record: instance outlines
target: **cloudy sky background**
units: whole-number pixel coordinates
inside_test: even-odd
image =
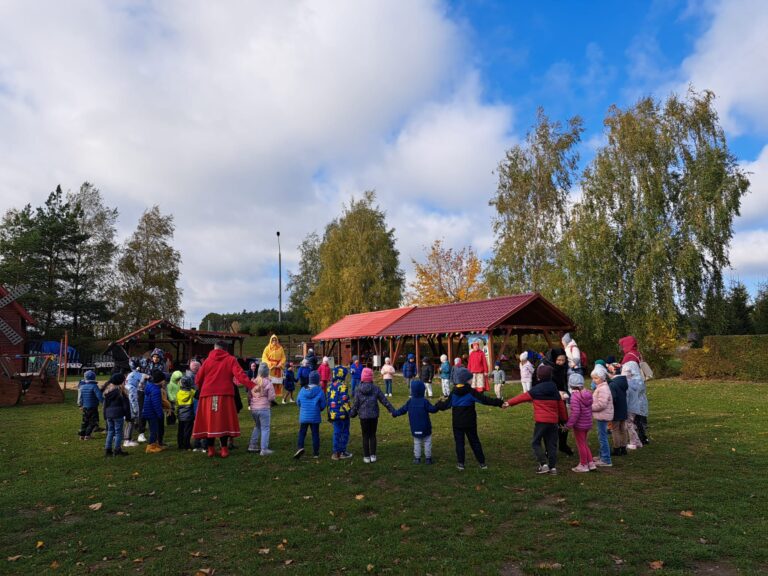
[[[277,307],[277,230],[281,231],[284,271],[297,268],[297,245],[312,229],[321,232],[353,194],[374,188],[396,234],[405,271],[436,237],[457,248],[471,244],[487,257],[493,241],[489,203],[496,187],[495,168],[507,148],[524,136],[541,104],[554,120],[582,114],[586,129],[580,151],[586,163],[602,140],[602,120],[609,105],[627,106],[643,95],[684,91],[689,83],[718,94],[718,108],[734,152],[751,175],[752,191],[745,199],[731,250],[732,278],[745,282],[753,292],[768,276],[768,2],[762,0],[629,2],[619,8],[615,2],[551,3],[542,8],[499,1],[452,2],[399,0],[257,1],[0,1],[0,210],[42,203],[57,184],[74,191],[86,179],[101,189],[108,205],[118,207],[121,239],[132,232],[142,211],[153,204],[176,217],[175,245],[181,252],[186,323],[196,324],[208,311],[222,312]]]

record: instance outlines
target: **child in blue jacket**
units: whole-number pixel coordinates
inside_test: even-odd
[[[308,427],[312,433],[313,455],[315,458],[319,458],[320,440],[319,431],[319,427],[321,420],[321,415],[326,406],[326,398],[325,394],[320,386],[320,377],[318,371],[312,371],[309,376],[307,387],[300,390],[296,402],[300,410],[299,414],[300,426],[297,445],[297,450],[294,455],[294,459],[299,459],[305,451],[304,446]]]
[[[364,367],[357,356],[353,356],[349,371],[351,382],[351,393],[353,398],[355,397],[357,389],[361,381],[362,371]]]
[[[84,380],[79,383],[78,388],[78,405],[82,411],[82,420],[79,435],[80,440],[89,440],[93,432],[97,430],[98,426],[98,412],[99,406],[103,401],[103,394],[96,381],[96,375],[94,371],[88,370],[84,376]]]
[[[309,377],[311,373],[311,368],[309,367],[309,363],[307,359],[303,359],[297,372],[297,379],[299,384],[302,389],[307,387],[309,383]]]
[[[409,391],[411,382],[417,376],[417,372],[418,368],[415,359],[415,354],[409,353],[405,362],[402,369],[403,374]]]
[[[345,381],[348,371],[346,367],[339,365],[334,368],[332,374],[332,381],[328,388],[327,395],[327,403],[328,417],[333,427],[333,449],[332,460],[352,458],[352,454],[347,451],[350,433],[350,420],[349,413],[351,409],[349,390]]]
[[[150,431],[150,436],[149,443],[145,449],[146,453],[155,453],[163,451],[160,426],[164,416],[164,409],[170,408],[170,404],[164,405],[162,386],[166,379],[163,371],[159,370],[154,370],[151,374],[151,379],[145,384],[144,401],[142,412],[142,418],[148,423]]]
[[[284,373],[283,387],[282,404],[286,404],[286,400],[293,404],[294,401],[293,396],[295,388],[296,380],[293,370],[293,364],[289,362]]]
[[[408,413],[409,421],[414,444],[414,464],[421,464],[421,454],[423,445],[426,464],[432,464],[432,428],[429,413],[435,413],[439,410],[425,398],[425,384],[419,380],[413,380],[411,384],[411,397],[401,408],[392,413],[393,418]]]

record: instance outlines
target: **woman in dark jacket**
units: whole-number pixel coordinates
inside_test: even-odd
[[[568,374],[567,357],[565,351],[561,348],[551,348],[547,354],[544,363],[552,367],[552,380],[555,384],[559,392],[567,394],[568,390]],[[569,456],[574,454],[573,450],[568,446],[568,430],[563,429],[559,432],[558,439],[559,450]],[[566,403],[568,402],[566,396]]]

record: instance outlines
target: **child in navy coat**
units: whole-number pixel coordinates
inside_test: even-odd
[[[425,398],[425,384],[419,380],[413,380],[411,384],[411,397],[401,408],[392,413],[393,418],[408,413],[409,421],[414,444],[414,464],[421,464],[421,454],[423,445],[426,464],[432,464],[432,428],[429,413],[435,413],[439,410]]]

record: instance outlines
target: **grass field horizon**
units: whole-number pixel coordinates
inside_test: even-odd
[[[293,460],[298,422],[296,405],[274,407],[270,458],[245,452],[252,425],[248,411],[239,414],[243,436],[227,461],[172,449],[152,456],[134,447],[129,458],[103,458],[103,433],[88,442],[77,441],[79,418],[74,391],[67,391],[65,404],[0,409],[0,482],[4,493],[0,506],[4,536],[0,545],[0,574],[193,574],[212,569],[218,574],[284,573],[289,574],[755,574],[768,572],[768,492],[765,417],[768,410],[764,384],[662,380],[649,382],[651,445],[614,461],[615,467],[588,474],[571,473],[576,458],[559,458],[560,476],[537,476],[530,448],[532,408],[478,408],[480,433],[490,469],[481,472],[469,451],[466,472],[457,472],[449,413],[433,415],[435,465],[412,465],[412,446],[407,417],[394,420],[384,412],[379,425],[378,463],[363,465],[358,421],[353,420],[350,446],[354,459],[331,462],[331,426],[321,425],[321,459]],[[401,378],[397,383],[393,403],[397,408],[407,400]],[[175,427],[167,427],[166,442],[175,446]],[[507,384],[504,397],[518,393],[519,385]],[[595,454],[597,442],[594,430],[589,440]]]

